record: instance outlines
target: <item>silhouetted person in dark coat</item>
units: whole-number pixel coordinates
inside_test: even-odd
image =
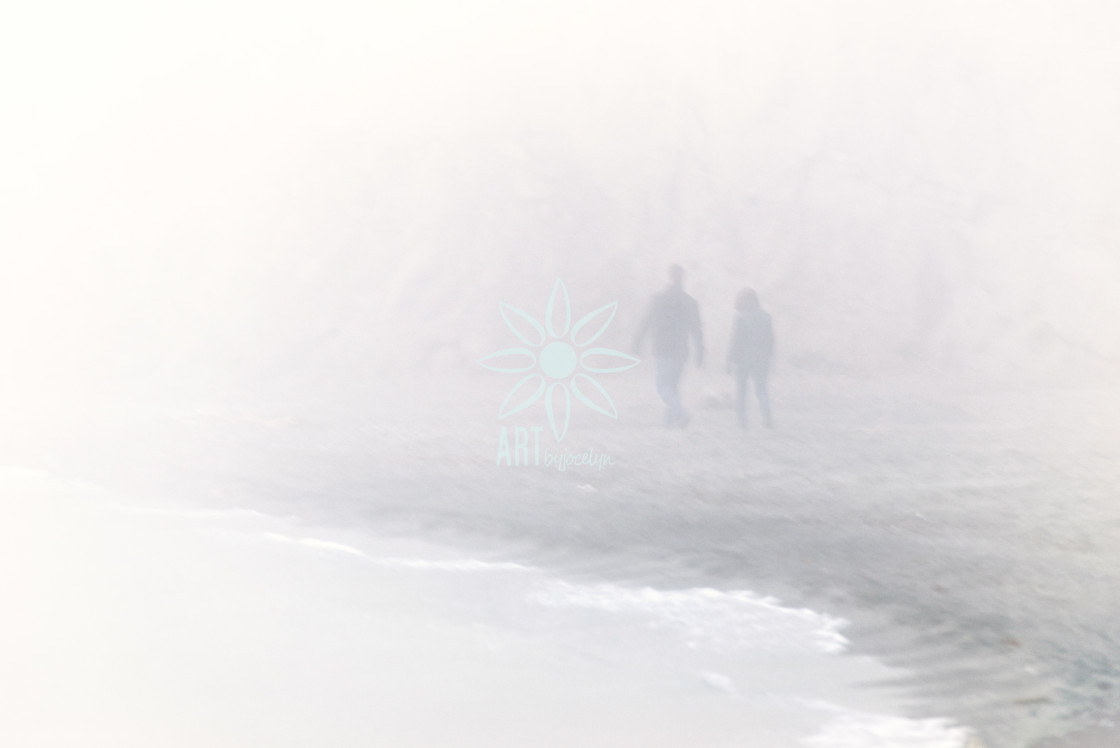
[[[704,350],[698,304],[695,299],[683,290],[684,269],[677,265],[669,267],[670,283],[668,287],[654,296],[635,338],[634,351],[639,351],[645,335],[652,329],[654,354],[656,366],[656,387],[667,408],[665,418],[666,426],[687,426],[689,418],[680,401],[679,394],[679,383],[689,356],[689,338],[693,339],[697,367],[702,366]]]
[[[768,386],[768,380],[774,347],[774,339],[771,316],[761,309],[757,293],[752,289],[742,289],[736,298],[735,313],[727,363],[728,371],[736,376],[736,390],[735,407],[738,424],[742,428],[746,427],[746,404],[748,379],[753,379],[755,391],[765,425],[771,429],[773,425]]]

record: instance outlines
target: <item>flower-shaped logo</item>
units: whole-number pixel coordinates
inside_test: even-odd
[[[545,395],[549,424],[558,442],[565,436],[570,421],[572,396],[591,409],[615,419],[618,411],[606,390],[590,375],[622,372],[639,364],[641,359],[612,349],[589,346],[605,332],[617,310],[617,302],[613,302],[589,313],[572,325],[570,300],[564,283],[557,279],[547,304],[544,325],[525,312],[503,302],[499,304],[499,310],[507,326],[525,346],[504,349],[479,359],[478,363],[488,369],[504,373],[529,373],[515,384],[499,408],[499,420],[524,410]]]

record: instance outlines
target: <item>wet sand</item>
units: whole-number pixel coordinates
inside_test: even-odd
[[[495,466],[498,426],[494,411],[504,394],[503,383],[411,381],[382,402],[330,409],[320,405],[259,403],[161,413],[109,411],[98,421],[108,437],[94,451],[81,439],[46,456],[58,471],[133,490],[218,506],[255,506],[338,527],[368,526],[382,533],[431,538],[485,558],[526,560],[575,579],[680,588],[747,589],[850,619],[847,635],[856,654],[872,654],[913,674],[896,685],[912,695],[911,716],[948,716],[974,729],[987,747],[1092,745],[1106,738],[1120,708],[1120,644],[1112,633],[1120,616],[1120,439],[1120,396],[1107,390],[951,390],[928,378],[871,382],[854,378],[790,377],[774,387],[778,430],[735,430],[723,397],[726,382],[710,371],[686,382],[694,420],[686,432],[663,430],[659,405],[642,373],[611,386],[622,415],[617,422],[576,410],[564,449],[610,454],[615,463],[602,469]],[[162,464],[157,474],[140,466]]]
[[[745,593],[700,589],[674,591],[572,583],[528,566],[459,557],[432,544],[379,538],[368,531],[333,529],[250,511],[147,506],[101,487],[58,479],[47,472],[0,466],[0,539],[5,563],[0,568],[6,613],[0,627],[1,692],[8,711],[0,732],[4,744],[58,748],[65,746],[472,746],[704,746],[844,748],[851,745],[959,748],[965,731],[944,719],[909,720],[898,717],[900,693],[865,686],[893,672],[870,658],[844,655],[840,620]]]

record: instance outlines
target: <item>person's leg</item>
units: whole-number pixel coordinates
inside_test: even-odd
[[[683,366],[683,362],[667,357],[658,357],[656,361],[657,387],[658,393],[667,406],[666,425],[674,425],[683,421],[685,416],[683,407],[680,402],[678,392],[679,383]]]
[[[671,381],[671,387],[674,399],[676,412],[676,424],[681,428],[685,428],[688,424],[690,418],[683,406],[680,399],[680,384],[683,373],[687,363],[687,359],[683,358],[673,360],[674,367],[672,372]]]
[[[766,367],[760,366],[755,369],[754,373],[755,389],[764,423],[767,427],[772,428],[773,424],[770,398],[768,388],[768,371]]]
[[[748,379],[748,369],[744,366],[740,364],[735,366],[734,372],[736,388],[735,393],[735,410],[737,423],[740,428],[745,428],[747,424],[746,417],[746,406]]]
[[[673,363],[671,359],[658,356],[656,360],[656,386],[658,394],[665,404],[666,408],[664,421],[666,426],[670,426],[674,424],[678,416],[677,406],[678,402],[675,393],[675,388],[673,378]]]

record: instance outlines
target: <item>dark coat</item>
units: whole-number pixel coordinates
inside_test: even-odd
[[[761,309],[753,309],[742,312],[736,312],[728,355],[728,363],[747,367],[752,369],[769,368],[774,348],[774,337],[771,316]]]
[[[635,348],[637,349],[648,331],[652,329],[653,345],[653,354],[657,357],[687,360],[689,352],[689,337],[693,338],[698,359],[703,357],[703,343],[698,303],[694,298],[679,288],[672,287],[658,293],[654,296],[636,337]]]

